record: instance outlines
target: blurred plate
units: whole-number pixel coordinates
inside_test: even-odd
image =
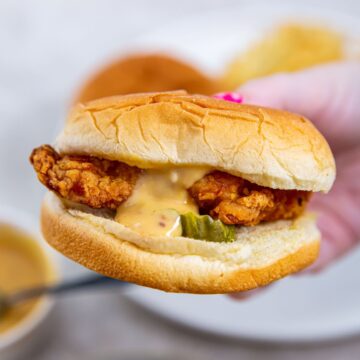
[[[360,259],[360,250],[320,275],[289,278],[279,282],[261,294],[248,301],[235,302],[224,296],[201,296],[168,294],[144,288],[137,288],[130,294],[130,298],[148,309],[179,323],[204,331],[237,338],[279,342],[310,342],[333,339],[360,333],[360,289],[357,270]],[[330,26],[343,32],[351,39],[360,37],[360,19],[352,15],[343,13],[339,9],[330,11],[325,8],[310,8],[298,1],[286,2],[253,3],[249,6],[235,6],[201,14],[173,22],[167,26],[146,34],[135,42],[134,49],[163,50],[180,56],[211,72],[220,72],[226,62],[232,59],[235,54],[244,49],[274,24],[288,20],[306,20]]]
[[[162,51],[179,56],[207,71],[211,74],[222,73],[226,64],[250,45],[263,37],[269,29],[272,29],[274,25],[285,22],[303,22],[332,28],[343,33],[352,45],[350,51],[359,54],[360,21],[360,5],[358,14],[348,14],[339,0],[318,1],[317,4],[323,4],[323,7],[305,5],[305,1],[295,0],[288,2],[272,0],[273,1],[252,1],[252,5],[246,6],[238,4],[231,7],[225,7],[180,19],[164,26],[149,32],[135,40],[129,50],[150,51],[148,52]]]
[[[360,259],[360,250],[343,260],[325,272],[318,275],[306,275],[288,278],[278,282],[261,293],[245,301],[235,301],[225,296],[219,295],[202,295],[170,294],[142,287],[134,287],[128,295],[132,300],[150,310],[175,322],[207,332],[228,337],[263,341],[282,342],[312,342],[336,339],[360,333],[360,289],[357,270]]]

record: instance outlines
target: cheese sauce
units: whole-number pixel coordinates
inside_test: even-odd
[[[118,208],[115,220],[141,234],[145,234],[155,236],[181,236],[180,214],[191,212],[198,214],[198,207],[188,193],[187,190],[193,183],[202,178],[205,174],[209,172],[209,168],[200,167],[192,168],[174,168],[163,170],[147,170],[139,179],[130,198]]]

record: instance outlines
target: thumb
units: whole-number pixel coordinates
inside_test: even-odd
[[[285,74],[277,74],[279,75],[268,76],[268,77],[252,80],[246,83],[236,90],[242,95],[242,96],[245,103],[249,104],[265,106],[273,108],[277,108],[285,110],[289,108],[289,100],[293,95],[293,91],[290,90],[293,86],[292,76]]]
[[[357,103],[360,95],[360,64],[343,62],[319,66],[296,73],[279,74],[248,82],[239,88],[238,92],[242,95],[246,103],[278,108],[301,114],[310,119],[335,147],[340,147],[345,144],[350,145],[357,143],[360,135],[360,108]]]

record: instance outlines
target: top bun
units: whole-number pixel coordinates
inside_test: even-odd
[[[325,139],[309,121],[302,116],[283,111],[255,106],[238,104],[205,96],[187,94],[184,90],[175,92],[134,94],[99,99],[75,106],[71,111],[64,130],[57,139],[56,148],[61,153],[86,154],[123,162],[143,168],[149,168],[167,165],[201,165],[224,171],[243,178],[253,183],[272,188],[328,192],[335,178],[335,162],[330,149]]]

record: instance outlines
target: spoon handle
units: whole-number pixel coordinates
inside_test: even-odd
[[[70,292],[75,290],[79,290],[95,286],[108,286],[112,285],[119,286],[123,287],[129,285],[129,283],[117,280],[107,277],[99,275],[91,275],[86,277],[67,281],[59,284],[53,285],[46,285],[28,289],[12,295],[9,299],[12,304],[37,297],[47,294],[54,295]]]

